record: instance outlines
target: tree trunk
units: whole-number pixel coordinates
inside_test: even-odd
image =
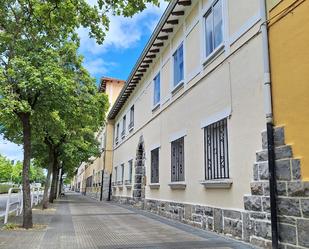
[[[44,191],[42,205],[42,209],[47,209],[48,207],[48,191],[50,186],[50,182],[51,174],[53,169],[54,161],[54,153],[52,148],[53,147],[49,145],[49,160],[48,171],[47,175],[46,180]]]
[[[54,203],[53,202],[56,197],[57,186],[58,176],[59,169],[58,168],[57,158],[55,156],[54,160],[52,176],[52,180],[50,193],[49,200],[50,203]]]
[[[29,179],[30,164],[31,156],[31,133],[30,114],[28,113],[21,113],[19,116],[22,123],[23,129],[23,140],[24,156],[23,161],[22,180],[23,202],[23,227],[27,229],[33,227],[32,215],[31,200],[30,184]]]

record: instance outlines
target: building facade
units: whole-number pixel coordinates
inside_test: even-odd
[[[114,124],[112,189],[114,199],[120,202],[130,204],[167,217],[208,230],[226,234],[264,248],[271,248],[272,230],[271,232],[267,139],[265,130],[263,44],[261,30],[263,9],[262,0],[237,0],[233,1],[223,0],[173,0],[168,6],[136,64],[108,116],[109,121]],[[274,130],[278,199],[279,239],[281,248],[309,248],[307,236],[308,229],[308,202],[306,186],[302,182],[300,188],[291,184],[300,180],[300,160],[293,156],[290,141],[285,139],[285,130],[280,124],[275,104],[275,117],[277,126]],[[301,200],[290,196],[303,195]]]
[[[106,122],[102,128],[97,134],[97,139],[100,144],[100,156],[96,158],[90,158],[88,162],[83,162],[79,167],[77,171],[76,181],[75,186],[76,191],[80,192],[84,194],[100,200],[109,198],[109,192],[110,178],[112,170],[112,160],[111,162],[112,154],[113,132],[113,126],[111,122]],[[110,110],[124,85],[124,82],[125,81],[113,78],[103,77],[100,82],[99,91],[106,93],[109,100]]]

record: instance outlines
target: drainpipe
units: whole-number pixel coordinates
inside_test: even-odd
[[[277,205],[276,199],[277,193],[276,183],[275,160],[274,135],[273,122],[272,102],[271,89],[270,67],[269,48],[268,40],[267,17],[267,13],[266,0],[260,0],[261,14],[261,23],[262,21],[261,30],[262,36],[263,54],[264,76],[264,102],[266,118],[268,153],[269,182],[270,198],[271,219],[272,239],[272,249],[278,249],[278,228]]]
[[[105,173],[103,168],[102,173],[101,181],[100,196],[100,201],[104,200],[103,199],[103,191],[104,177],[104,173]]]

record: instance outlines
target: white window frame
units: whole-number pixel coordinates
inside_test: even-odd
[[[130,106],[129,113],[130,122],[128,124],[128,131],[130,132],[134,129],[135,123],[135,106],[134,104]],[[133,109],[133,122],[132,121],[132,115],[131,117],[132,107]],[[134,125],[130,126],[131,124],[132,122],[133,124]]]
[[[153,82],[153,88],[152,105],[152,109],[154,110],[158,108],[161,104],[161,73],[159,70],[155,75],[152,82]],[[158,102],[155,103],[155,96],[156,92],[155,89],[156,91],[155,85],[156,87],[155,82],[155,80],[158,76],[159,78],[159,96],[160,94]]]
[[[226,6],[225,0],[212,0],[202,12],[202,22],[203,26],[202,28],[203,44],[202,42],[203,49],[202,47],[203,55],[203,65],[207,64],[210,61],[215,57],[225,50],[226,46],[226,17],[226,11],[224,11],[227,5]],[[212,10],[215,4],[220,1],[221,1],[222,27],[222,42],[208,55],[206,55],[206,16],[209,11],[214,11]]]
[[[171,56],[171,91],[173,93],[179,88],[184,85],[185,79],[185,47],[185,43],[184,39],[182,39],[172,53]],[[174,56],[177,51],[182,45],[183,53],[183,79],[179,81],[175,86],[174,81],[175,83],[174,73],[175,69],[174,68]]]
[[[121,138],[123,139],[125,137],[126,133],[126,130],[127,118],[125,114],[122,119],[122,125]]]

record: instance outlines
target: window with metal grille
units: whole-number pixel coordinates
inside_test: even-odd
[[[159,183],[159,148],[157,148],[153,150],[151,152],[151,183]]]
[[[184,181],[184,137],[183,137],[176,140],[171,143],[171,181],[174,182],[180,181]]]
[[[129,172],[128,181],[130,183],[132,183],[132,178],[133,164],[133,160],[130,160],[128,163],[129,167],[129,171],[128,174]]]
[[[124,164],[121,164],[121,177],[120,179],[121,185],[124,181]]]
[[[204,128],[204,133],[205,155],[205,180],[218,179],[224,179],[229,178],[229,172],[228,149],[228,137],[227,122],[227,118],[225,118],[208,126]]]

